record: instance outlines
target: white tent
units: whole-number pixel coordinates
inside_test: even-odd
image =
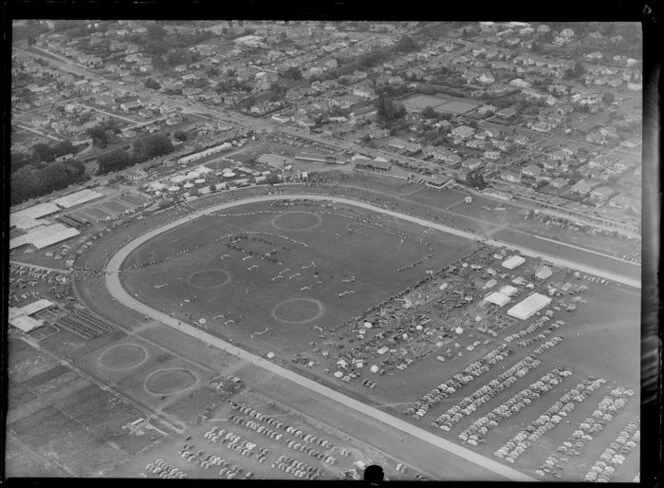
[[[502,307],[511,301],[510,297],[498,292],[493,292],[484,298],[484,301],[497,305],[498,307]]]
[[[534,293],[508,310],[507,315],[523,320],[527,319],[550,304],[552,299],[544,295]]]
[[[522,256],[514,255],[509,258],[502,263],[502,266],[507,269],[514,269],[523,264],[526,260]]]
[[[518,289],[510,285],[507,285],[502,287],[498,292],[508,297],[514,296],[514,295],[518,293]]]

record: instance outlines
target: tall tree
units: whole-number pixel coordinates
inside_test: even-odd
[[[80,160],[75,158],[72,158],[64,161],[65,166],[72,171],[74,176],[78,177],[82,177],[85,173],[86,168],[84,164]]]
[[[144,85],[145,87],[150,89],[159,90],[162,86],[152,78],[150,77],[149,77],[145,80]]]
[[[150,23],[147,27],[147,33],[150,38],[160,40],[165,38],[168,34],[165,28],[161,25],[157,23]]]
[[[426,106],[421,113],[422,117],[426,119],[430,119],[438,117],[436,111],[430,106]]]
[[[33,152],[34,153],[11,152],[10,156],[11,166],[11,172],[15,172],[24,167],[31,165],[37,164],[40,160],[37,154]]]
[[[121,149],[116,149],[99,157],[98,160],[99,170],[100,174],[105,174],[114,171],[120,170],[132,164],[133,160],[129,153]]]
[[[174,134],[174,138],[179,141],[185,141],[188,139],[188,135],[186,132],[182,131],[176,131]]]
[[[614,102],[615,98],[615,95],[611,92],[605,92],[603,96],[602,95],[602,100],[606,105],[610,105]]]
[[[50,162],[54,160],[56,156],[52,148],[47,144],[43,143],[39,143],[32,147],[34,152],[37,155],[40,161]]]
[[[289,68],[283,72],[283,76],[288,79],[297,80],[301,80],[303,77],[301,70],[298,68],[293,66]]]
[[[105,129],[100,125],[92,127],[87,130],[87,134],[92,138],[95,144],[99,145],[103,144],[104,145],[108,144],[108,138]]]
[[[403,35],[398,42],[396,46],[396,50],[403,53],[415,51],[419,49],[419,45],[411,36]]]
[[[378,117],[383,122],[389,122],[405,117],[405,109],[402,105],[394,103],[388,96],[381,94],[376,100],[375,105]]]
[[[53,147],[53,151],[55,155],[55,157],[59,157],[68,154],[73,154],[77,151],[71,141],[66,140],[60,142]]]
[[[136,157],[142,160],[147,160],[162,155],[170,153],[173,149],[171,141],[166,135],[160,134],[153,134],[137,139],[134,143],[134,150]]]

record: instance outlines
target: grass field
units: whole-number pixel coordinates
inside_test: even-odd
[[[330,327],[338,324],[425,276],[425,269],[437,269],[470,251],[468,243],[438,232],[423,234],[417,226],[380,218],[369,224],[350,219],[351,215],[363,217],[371,215],[340,206],[337,210],[305,205],[274,208],[264,203],[233,208],[224,215],[203,218],[164,234],[138,249],[126,263],[127,267],[173,256],[169,261],[123,271],[125,285],[143,301],[232,340],[255,352],[275,351],[285,363],[293,352],[308,350],[307,344],[318,339],[314,326]],[[574,313],[559,311],[553,316],[568,323],[555,333],[564,337],[564,342],[543,355],[544,364],[462,422],[448,434],[428,424],[442,412],[530,352],[528,348],[517,348],[510,360],[458,391],[454,399],[436,406],[418,425],[452,440],[467,425],[558,364],[571,368],[573,376],[509,421],[497,427],[476,450],[493,459],[493,452],[579,381],[590,375],[606,378],[610,383],[577,408],[570,417],[518,459],[516,467],[531,474],[615,385],[638,389],[639,362],[637,333],[639,296],[628,290],[591,284],[585,295],[589,305],[580,305]],[[252,369],[213,357],[211,350],[175,331],[118,309],[103,292],[101,281],[86,283],[86,300],[137,336],[119,337],[87,348],[86,359],[101,374],[100,362],[108,366],[105,378],[135,396],[192,425],[198,413],[215,401],[209,388],[195,387],[193,397],[175,393],[164,400],[144,390],[149,376],[173,368],[207,378],[206,365],[224,374],[237,374],[255,391],[289,402],[348,433],[362,432],[365,438],[377,439],[383,434],[357,421],[352,428],[331,409],[321,412],[320,406],[305,395],[296,398],[290,389],[281,393],[278,379],[263,371],[251,375]],[[343,383],[321,373],[319,380],[401,417],[405,403],[414,400],[501,342],[501,337],[525,327],[529,320],[511,326],[503,334],[467,354],[464,347],[474,340],[488,337],[476,332],[460,340],[465,357],[441,365],[432,354],[403,372],[374,377],[380,386],[372,391],[357,383]],[[604,449],[638,410],[637,396],[565,471],[566,478],[581,478]],[[432,193],[427,190],[412,194],[421,202],[406,205],[448,207],[463,197],[455,192]],[[167,453],[165,444],[149,450],[151,458],[140,456],[127,465],[126,475],[135,476],[147,462],[162,453],[181,461],[174,452]],[[631,454],[615,479],[628,482],[638,469],[638,451]],[[418,235],[435,248],[434,258],[398,274],[397,268],[417,261],[430,251],[416,239]],[[35,388],[17,384],[12,394],[16,402],[29,403],[36,394]],[[162,386],[175,389],[186,383],[187,373],[163,376]],[[235,244],[254,255],[227,247],[231,239],[214,240],[232,233],[242,233],[249,237]],[[123,344],[139,344],[148,350],[149,364],[135,347],[119,348],[104,356],[106,351]],[[144,344],[140,338],[169,345],[172,354],[153,351],[154,344]],[[86,258],[102,260],[105,244],[92,248]],[[281,265],[263,260],[257,256],[275,250]],[[472,477],[460,465],[452,477]],[[129,371],[113,370],[121,364],[140,364]],[[60,346],[62,351],[77,347],[75,338]],[[190,466],[192,476],[206,476],[207,471]],[[405,195],[413,191],[404,184],[393,191]],[[269,469],[256,475],[269,478],[279,473]],[[192,252],[175,253],[191,248],[192,243],[206,244]],[[59,383],[44,376],[46,390]],[[411,234],[403,244],[395,230]],[[119,242],[133,234],[135,230],[116,236]],[[176,351],[199,364],[173,356]],[[292,366],[305,374],[318,374],[311,370]],[[352,289],[355,293],[338,298],[338,294]],[[216,416],[223,419],[228,412],[220,410]],[[237,215],[256,211],[268,211],[254,215]],[[356,278],[353,283],[345,282],[352,273]],[[418,460],[430,454],[417,451]],[[318,280],[324,282],[303,291]],[[511,282],[508,276],[498,286]],[[532,265],[531,260],[516,273]],[[382,438],[375,443],[388,445]],[[41,365],[42,373],[51,368]],[[500,269],[500,262],[490,264]]]
[[[449,102],[448,99],[436,96],[424,95],[416,95],[402,102],[409,108],[416,111],[422,110],[427,107],[436,107],[442,104]]]
[[[114,214],[107,210],[105,211],[97,206],[93,207],[89,207],[82,211],[83,213],[96,219],[97,220],[104,219],[113,215]]]
[[[146,199],[143,197],[137,194],[123,194],[125,195],[121,195],[117,198],[122,201],[134,206],[139,206],[145,203]]]
[[[372,305],[385,299],[425,276],[425,269],[441,267],[468,252],[470,246],[464,239],[439,235],[440,241],[430,240],[435,249],[432,259],[400,273],[398,269],[417,262],[430,251],[413,233],[404,242],[397,232],[413,232],[415,228],[381,218],[378,222],[385,227],[351,220],[347,209],[322,214],[307,207],[288,207],[282,213],[264,204],[242,207],[227,215],[203,218],[164,234],[137,250],[125,263],[124,279],[128,289],[144,301],[188,319],[205,322],[205,328],[221,335],[246,339],[250,335],[268,331],[251,339],[251,345],[276,348],[286,353],[303,352],[307,343],[318,337],[314,326],[332,328]],[[269,262],[227,247],[228,239],[212,244],[215,238],[237,232],[254,232],[267,242],[245,240],[242,245],[260,254],[277,250],[275,255],[281,264]],[[185,252],[167,261],[133,270],[133,266],[174,255],[195,245],[204,245],[192,252]],[[233,215],[265,210],[270,212],[253,215]]]
[[[162,435],[152,432],[140,438],[130,435],[123,425],[140,417],[141,413],[79,375],[74,371],[20,340],[11,340],[9,344],[9,372],[11,379],[7,425],[9,430],[10,454],[7,459],[7,476],[101,476],[114,469],[133,455],[158,441]]]
[[[463,114],[467,112],[472,111],[480,105],[479,103],[475,103],[457,100],[437,105],[434,110],[438,111],[447,112],[455,114]]]
[[[415,237],[400,243],[400,237],[386,230],[392,228],[412,232],[414,228],[380,219],[386,227],[378,228],[372,223],[351,220],[338,209],[334,215],[305,206],[283,207],[277,211],[263,204],[236,208],[224,215],[201,219],[163,235],[137,250],[126,263],[125,283],[139,298],[191,321],[196,321],[211,332],[237,340],[251,349],[263,352],[270,350],[286,355],[308,351],[306,345],[318,339],[314,326],[330,329],[402,289],[423,272],[399,273],[395,269],[413,262],[428,251]],[[614,287],[592,290],[587,297],[591,305],[580,307],[576,313],[559,312],[556,316],[572,322],[558,333],[565,339],[562,345],[546,354],[541,371],[520,379],[511,389],[512,393],[524,388],[558,364],[571,368],[575,376],[519,414],[518,423],[508,422],[496,429],[478,449],[488,456],[581,379],[591,376],[608,378],[610,387],[621,386],[636,388],[638,384],[638,338],[633,332],[638,321],[638,296]],[[461,360],[443,366],[431,355],[405,372],[381,378],[377,390],[371,391],[350,384],[342,389],[401,416],[404,400],[417,398],[496,345],[498,341],[492,339]],[[609,390],[603,389],[582,405],[570,418],[570,423],[562,426],[519,459],[519,466],[532,473],[543,460],[543,453],[558,446]],[[268,244],[246,240],[243,249],[264,253],[276,249],[280,265],[249,257],[249,253],[227,248],[223,239],[213,245],[208,242],[233,232],[262,232],[256,235],[271,240]],[[424,235],[438,256],[418,269],[437,269],[465,254],[463,247],[445,242],[451,237],[438,233]],[[589,447],[588,459],[595,459],[637,411],[638,401],[633,401]],[[590,465],[578,461],[565,471],[568,478],[583,476]],[[423,428],[453,403],[448,401],[431,410],[429,420],[422,423]],[[507,364],[512,364],[529,353],[529,349],[518,348]],[[497,398],[478,411],[487,413],[506,398]],[[173,259],[134,270],[133,266],[169,257]],[[497,368],[481,380],[483,385],[499,374],[503,368]],[[462,396],[475,390],[478,384],[471,384],[457,392]],[[350,288],[356,292],[340,300],[334,296]],[[463,420],[458,429],[466,428],[477,416]],[[443,205],[456,203],[458,194],[451,194]],[[415,196],[429,200],[435,196],[419,191]],[[279,247],[285,243],[298,250],[296,254]],[[185,252],[194,244],[206,244],[192,252]],[[303,289],[321,280],[320,288]],[[343,280],[355,276],[352,286]],[[525,325],[519,322],[512,330],[518,330]],[[611,304],[622,303],[618,311]],[[301,241],[297,245],[286,238]],[[480,333],[474,339],[486,339]]]
[[[100,206],[111,211],[115,213],[121,213],[128,209],[129,208],[134,208],[129,205],[125,204],[121,204],[116,201],[112,200],[105,202],[102,204],[100,204]]]

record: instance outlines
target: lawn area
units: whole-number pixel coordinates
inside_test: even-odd
[[[440,268],[468,252],[468,243],[463,239],[446,235],[428,238],[434,251],[431,260],[416,264],[430,253],[427,244],[411,233],[418,230],[416,226],[342,207],[337,210],[289,206],[280,211],[264,203],[240,207],[220,216],[205,217],[163,234],[135,251],[125,263],[124,281],[129,291],[144,301],[189,321],[194,320],[213,333],[246,341],[248,335],[255,334],[248,344],[260,348],[275,347],[290,354],[307,349],[306,344],[318,338],[315,326],[331,328],[398,292],[423,277],[426,269]],[[254,255],[227,247],[230,238],[213,241],[233,233],[252,233],[252,237],[235,244]],[[276,262],[260,259],[260,255],[273,251]],[[134,270],[129,268],[152,261],[157,263]],[[194,245],[202,246],[192,252],[183,252]],[[397,269],[417,264],[401,273]],[[175,256],[164,262],[158,262],[169,256]]]
[[[88,477],[100,476],[114,469],[137,451],[150,445],[163,436],[152,432],[142,438],[128,439],[129,434],[123,425],[140,417],[141,413],[70,369],[47,356],[20,340],[11,340],[9,368],[12,380],[7,424],[10,434],[11,453],[8,459],[8,476],[51,476],[64,475]],[[16,453],[21,453],[20,460]]]

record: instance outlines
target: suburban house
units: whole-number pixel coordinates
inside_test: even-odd
[[[520,183],[522,180],[521,174],[511,171],[507,171],[502,173],[500,177],[504,180],[509,182],[516,183]]]
[[[523,168],[522,167],[521,173],[522,175],[532,177],[536,177],[534,178],[541,176],[542,172],[542,170],[537,166],[533,164],[530,164]]]
[[[464,169],[473,170],[481,166],[483,163],[480,159],[476,158],[471,158],[462,162],[462,166]]]
[[[127,112],[131,110],[136,110],[142,107],[143,105],[141,101],[139,100],[135,100],[137,101],[133,101],[120,104],[120,108],[124,111]]]
[[[486,105],[479,107],[477,110],[478,113],[484,115],[488,113],[492,113],[496,111],[497,109],[495,106],[491,105]]]
[[[476,131],[472,128],[468,126],[461,126],[457,127],[451,131],[452,135],[464,139],[471,137],[474,133]]]
[[[568,184],[569,180],[564,178],[558,178],[551,180],[549,184],[553,187],[558,189],[563,187]]]
[[[541,163],[542,167],[548,170],[554,170],[558,168],[560,164],[558,160],[554,159],[544,159],[546,160],[541,160],[540,164]]]
[[[584,195],[588,194],[591,190],[591,186],[588,182],[587,180],[583,179],[581,180],[580,180],[576,183],[570,188],[571,191],[580,195]]]
[[[529,82],[524,80],[520,78],[517,78],[509,82],[509,84],[520,88],[527,88],[531,86]]]
[[[591,197],[595,198],[601,201],[609,199],[616,192],[610,188],[606,186],[601,186],[594,189],[590,192]]]
[[[377,98],[374,91],[371,87],[365,86],[361,86],[353,89],[352,94],[353,92],[353,95],[361,97],[370,100]]]
[[[477,139],[472,139],[466,143],[466,147],[468,147],[474,149],[484,149],[487,143],[483,140]]]
[[[500,117],[505,119],[510,118],[516,115],[517,111],[513,108],[509,107],[496,112],[496,115]]]

